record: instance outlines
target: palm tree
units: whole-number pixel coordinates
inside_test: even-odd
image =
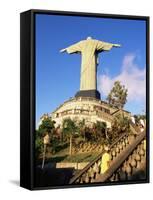
[[[73,137],[77,130],[77,127],[75,121],[71,120],[70,118],[66,118],[65,120],[64,118],[63,125],[63,131],[64,135],[66,135],[69,139],[69,155],[72,155],[72,141]]]

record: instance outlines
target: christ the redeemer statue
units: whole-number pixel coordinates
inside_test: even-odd
[[[113,44],[97,40],[90,38],[92,37],[87,37],[87,39],[79,42],[64,49],[60,50],[60,52],[65,52],[65,51],[70,54],[75,53],[80,53],[82,57],[81,66],[80,88],[80,91],[75,95],[78,96],[83,96],[94,97],[100,99],[100,94],[97,90],[97,72],[98,58],[98,54],[103,51],[108,51],[113,47],[120,47],[120,45],[118,44]]]

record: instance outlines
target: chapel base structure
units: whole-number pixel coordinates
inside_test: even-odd
[[[111,125],[114,118],[117,115],[121,112],[121,110],[117,108],[112,107],[106,102],[95,98],[89,97],[74,97],[65,102],[61,105],[53,112],[50,115],[50,116],[56,123],[55,122],[55,127],[61,127],[62,129],[63,120],[67,118],[69,118],[76,121],[80,121],[84,119],[85,121],[86,126],[91,127],[92,127],[93,124],[98,122],[104,122],[107,124],[107,128],[111,128]],[[130,117],[131,115],[131,113],[127,111],[123,110],[122,111],[126,117]],[[43,117],[40,119],[43,120]]]

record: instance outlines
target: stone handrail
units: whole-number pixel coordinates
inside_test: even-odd
[[[84,173],[90,169],[90,166],[91,168],[93,164],[94,165],[97,161],[101,159],[101,157],[104,152],[104,150],[92,161],[83,169],[79,172],[73,177],[70,179],[69,184],[75,183],[75,181],[81,177]],[[117,139],[116,140],[111,146],[110,144],[110,148],[111,148],[116,144],[123,138],[129,134],[129,133],[126,132],[124,133]]]
[[[124,151],[111,163],[111,167],[102,175],[98,175],[100,176],[93,182],[104,182],[108,180],[115,172],[116,171],[117,171],[124,162],[134,150],[142,141],[143,140],[144,140],[146,136],[145,131],[144,132],[137,136],[135,140],[124,150],[126,151]]]
[[[138,132],[132,130],[131,132],[125,133],[116,140],[110,147],[111,151],[110,152],[111,157],[111,162],[114,166],[114,161],[119,159],[120,162],[120,160],[124,161],[119,157],[122,155],[125,162],[125,160],[129,155],[134,148],[137,148],[137,144],[138,146],[138,150],[137,154],[139,154],[139,150],[142,155],[137,155],[137,157],[138,161],[136,162],[134,157],[132,163],[133,167],[137,162],[139,166],[140,165],[139,161],[141,160],[138,158],[143,156],[145,151],[142,144],[138,145],[139,142],[145,138],[145,129],[144,132],[140,132],[138,135]],[[71,184],[76,183],[87,183],[94,182],[98,180],[100,175],[100,166],[102,154],[105,152],[103,150],[98,156],[83,169],[79,172],[73,177],[71,178],[69,183]],[[130,169],[130,167],[128,164],[127,168]],[[113,172],[117,169],[114,169],[112,173],[115,173]],[[139,146],[141,147],[141,150],[139,148]],[[128,150],[128,153],[125,153],[125,151],[127,152]],[[130,127],[133,126],[132,124]],[[144,157],[143,160],[145,160]]]
[[[118,109],[112,113],[110,114],[113,115],[120,111],[120,109]]]

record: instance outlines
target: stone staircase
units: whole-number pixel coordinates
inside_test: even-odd
[[[123,133],[123,135],[118,138],[110,147],[111,151],[110,150],[111,159],[110,166],[108,170],[103,174],[100,174],[100,168],[101,158],[104,151],[100,153],[97,157],[84,168],[76,174],[70,179],[69,184],[87,183],[102,182],[124,181],[127,180],[141,180],[146,178],[146,131],[141,132],[137,132],[137,131],[132,123],[130,125],[131,131],[128,133]]]

